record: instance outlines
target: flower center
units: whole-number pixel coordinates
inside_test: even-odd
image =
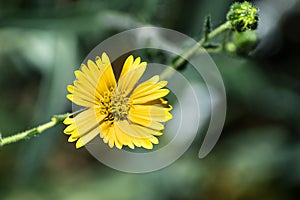
[[[129,98],[125,96],[124,92],[118,92],[112,89],[111,88],[110,92],[105,92],[104,96],[101,100],[101,108],[100,113],[104,115],[107,117],[103,120],[115,121],[113,120],[126,120],[131,106],[131,102]]]

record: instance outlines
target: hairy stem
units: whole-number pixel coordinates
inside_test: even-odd
[[[63,121],[69,114],[67,112],[66,114],[56,115],[53,116],[50,121],[46,123],[36,127],[29,130],[28,130],[14,134],[14,135],[2,138],[0,138],[0,147],[4,146],[5,145],[17,142],[21,140],[28,139],[39,134],[52,127],[53,127]]]

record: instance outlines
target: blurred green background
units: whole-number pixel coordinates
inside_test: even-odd
[[[300,68],[299,64],[300,48],[300,2],[296,0],[262,0],[254,2],[260,10],[258,33],[260,40],[256,48],[248,55],[235,55],[227,53],[211,54],[223,77],[227,93],[228,107],[226,123],[221,137],[213,151],[204,159],[197,159],[199,143],[195,142],[179,160],[167,168],[147,174],[128,174],[110,169],[99,162],[88,153],[86,149],[75,150],[74,145],[67,142],[67,136],[63,134],[63,125],[56,127],[33,139],[10,145],[0,149],[0,199],[10,200],[61,199],[202,199],[296,199],[300,189]],[[150,24],[180,31],[196,39],[200,38],[204,16],[210,13],[214,27],[223,23],[227,12],[232,1],[190,0],[99,1],[63,0],[16,0],[6,1],[0,0],[0,130],[3,136],[26,129],[49,120],[51,115],[71,111],[71,103],[65,98],[66,86],[73,81],[73,70],[77,68],[89,52],[98,44],[110,36],[121,31]]]

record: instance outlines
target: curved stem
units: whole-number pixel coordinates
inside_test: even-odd
[[[53,127],[63,121],[69,114],[67,112],[66,114],[56,115],[53,116],[50,121],[46,123],[26,131],[17,133],[11,136],[10,136],[3,138],[0,137],[0,147],[4,146],[5,145],[17,142],[21,140],[27,139],[39,134],[52,127]]]
[[[214,38],[227,30],[231,29],[232,26],[230,22],[228,21],[226,21],[226,22],[222,24],[208,34],[207,37],[202,37],[202,39],[193,46],[184,52],[178,58],[171,66],[173,69],[177,69],[184,65],[187,59],[188,59],[196,53],[199,49],[201,47],[209,40]],[[170,70],[168,67],[167,69],[163,71],[161,75],[160,74],[161,79],[165,79],[165,78],[170,76],[173,72],[173,70]]]

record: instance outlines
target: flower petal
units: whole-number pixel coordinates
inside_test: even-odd
[[[162,130],[164,129],[164,125],[158,122],[153,120],[153,119],[146,117],[142,115],[139,115],[139,113],[132,113],[132,112],[128,115],[128,119],[133,122],[142,126],[148,127],[152,129],[158,130]]]
[[[122,121],[118,121],[116,124],[116,125],[122,133],[130,137],[131,141],[137,146],[143,146],[143,147],[148,149],[152,149],[153,147],[152,143],[157,144],[158,144],[158,139],[153,135],[160,135],[163,133],[162,132],[143,127],[139,125],[133,124],[129,124],[128,121],[124,120]]]
[[[100,137],[103,138],[104,143],[108,143],[108,145],[112,148],[114,146],[115,146],[120,149],[121,149],[123,145],[120,143],[116,136],[116,135],[113,123],[111,122],[106,122],[108,121],[104,122],[103,122],[100,127]]]
[[[134,58],[131,54],[126,60],[124,63],[120,76],[120,78],[124,76],[128,71],[132,70],[131,67],[133,63],[134,59]]]
[[[152,121],[165,122],[171,119],[172,119],[172,115],[168,112],[173,108],[166,108],[158,106],[144,105],[133,105],[131,109],[129,111],[129,116],[138,116],[139,118],[148,119]]]
[[[89,109],[85,110],[80,113],[73,118],[70,118],[66,121],[71,123],[64,131],[65,134],[70,134],[72,138],[78,138],[86,134],[94,128],[100,125],[100,123],[104,118],[106,116],[96,114],[93,109]]]
[[[142,140],[141,143],[142,146],[147,149],[152,149],[153,148],[153,144],[148,140]]]
[[[88,77],[90,77],[95,86],[99,77],[101,73],[100,69],[95,65],[88,64],[88,66],[84,65],[86,64],[81,64],[81,71]],[[89,60],[88,59],[88,63],[93,61]]]
[[[138,67],[145,66],[148,64],[145,62],[140,63],[141,60],[140,57],[139,57],[134,60],[134,58],[132,55],[128,57],[125,62],[122,69],[120,76],[120,78],[124,77],[127,73],[133,70]]]
[[[151,139],[155,136],[159,136],[163,134],[161,131],[156,130],[146,127],[141,126],[136,124],[131,124],[132,129],[136,131],[137,133],[141,135],[142,134],[147,135],[146,139],[152,140]]]
[[[126,73],[124,76],[120,77],[119,81],[118,82],[118,91],[120,91],[124,92],[124,95],[128,95],[133,89],[136,84],[143,74],[146,69],[146,66],[141,66],[139,67],[134,69]]]
[[[94,105],[95,104],[97,104],[102,97],[101,96],[97,91],[97,89],[95,93],[95,89],[90,87],[85,87],[84,87],[78,80],[74,81],[74,87],[73,85],[69,85],[68,84],[67,89],[71,94],[67,95],[67,99],[68,98],[75,103],[82,106],[86,107],[90,107]],[[75,96],[75,100],[73,100],[74,98]],[[86,103],[82,102],[85,101]],[[77,100],[78,99],[80,100]],[[75,101],[77,102],[74,102]]]
[[[76,95],[74,96],[73,94],[70,94],[66,95],[67,98],[74,103],[80,106],[88,107],[92,107],[94,104],[95,103],[91,101],[86,99],[82,99],[82,98]]]
[[[140,96],[135,98],[131,97],[133,105],[134,104],[143,104],[148,102],[151,101],[158,99],[167,95],[170,91],[167,89],[158,89],[160,90],[155,90],[151,93],[147,95],[143,96]]]
[[[134,149],[134,146],[132,137],[125,132],[124,133],[125,127],[121,126],[124,124],[119,124],[120,120],[119,122],[115,122],[114,124],[114,128],[117,140],[121,143],[121,144],[129,146],[132,149]]]
[[[74,73],[79,83],[80,82],[84,87],[89,88],[91,88],[94,92],[94,89],[96,89],[97,82],[88,74],[86,74],[82,71],[80,70],[76,70]],[[100,72],[99,75],[100,77]]]
[[[135,138],[139,138],[146,139],[152,135],[150,135],[145,133],[139,132],[138,133],[130,123],[126,120],[121,120],[123,121],[117,121],[116,124],[121,131],[128,136],[132,138],[130,139],[133,140]]]
[[[98,81],[98,87],[99,87],[105,84],[108,90],[110,90],[110,88],[115,88],[116,86],[116,81],[111,64],[109,58],[106,53],[103,53],[101,59],[98,55],[96,58],[96,63],[100,70],[101,70],[102,74],[101,78]]]
[[[99,133],[100,132],[99,127],[95,127],[94,129],[89,132],[85,135],[79,138],[76,143],[76,148],[79,148],[85,145],[97,136]]]
[[[139,98],[144,97],[150,95],[155,92],[156,92],[160,89],[167,85],[167,81],[161,81],[157,83],[153,84],[150,78],[149,80],[142,83],[136,87],[131,96],[131,98],[136,99],[134,98]]]

